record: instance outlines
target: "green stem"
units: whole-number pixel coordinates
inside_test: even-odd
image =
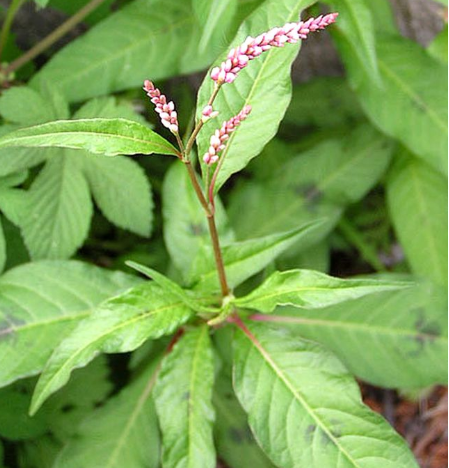
[[[1,57],[7,42],[12,24],[15,17],[16,13],[24,1],[25,0],[12,0],[12,2],[8,9],[0,34],[0,63],[1,61]]]
[[[6,75],[15,71],[32,60],[43,52],[64,36],[71,30],[95,9],[102,4],[106,0],[92,0],[76,13],[47,36],[28,51],[8,65],[4,71]]]
[[[376,251],[371,245],[367,243],[363,236],[350,221],[346,217],[342,217],[340,221],[338,226],[341,232],[346,239],[360,252],[363,259],[374,269],[379,272],[385,272],[386,268],[379,259]]]

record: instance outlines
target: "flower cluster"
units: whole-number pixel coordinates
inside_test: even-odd
[[[218,111],[214,111],[212,106],[210,105],[206,105],[203,110],[202,113],[202,118],[203,124],[212,118],[215,118],[219,113]]]
[[[331,13],[324,16],[321,15],[316,18],[309,18],[306,22],[301,21],[297,23],[287,23],[282,28],[276,27],[254,38],[250,36],[239,46],[231,50],[228,55],[226,60],[218,67],[213,68],[211,74],[211,78],[219,84],[225,83],[232,83],[235,79],[240,70],[246,67],[248,62],[273,47],[283,47],[285,43],[295,43],[302,39],[306,39],[309,32],[313,32],[322,29],[335,22],[338,13]]]
[[[151,98],[151,102],[155,105],[155,110],[159,115],[162,124],[166,127],[173,133],[177,133],[179,128],[177,116],[177,112],[175,110],[174,103],[171,101],[167,103],[166,96],[161,94],[160,90],[154,86],[152,82],[148,80],[145,80],[143,89],[146,91],[147,95]]]
[[[216,130],[214,134],[210,137],[210,146],[208,152],[204,155],[203,160],[206,164],[210,165],[216,163],[219,158],[218,153],[225,148],[225,143],[228,139],[230,135],[243,120],[245,120],[251,111],[251,106],[247,105],[238,114],[222,124],[221,128]]]

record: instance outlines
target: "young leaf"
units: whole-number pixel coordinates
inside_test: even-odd
[[[211,468],[215,468],[216,464],[215,453],[212,434],[212,426],[214,419],[214,411],[211,403],[214,372],[213,355],[207,326],[202,326],[186,332],[176,344],[170,354],[164,359],[154,392],[154,396],[162,434],[162,463],[165,468],[172,468],[184,466]]]
[[[120,468],[124,467],[143,468],[159,468],[159,437],[156,414],[151,396],[158,370],[158,358],[149,364],[140,376],[117,395],[112,398],[103,406],[97,409],[76,428],[75,435],[63,449],[58,456],[53,466],[55,468],[98,468]]]
[[[77,323],[87,317],[100,302],[140,282],[138,278],[118,272],[112,272],[75,261],[42,261],[16,267],[0,277],[0,387],[20,378],[34,375],[41,371],[52,351]]]
[[[80,247],[87,235],[93,210],[87,183],[78,169],[76,158],[76,152],[65,149],[63,154],[49,160],[43,170],[39,173],[27,195],[27,201],[20,225],[23,237],[32,259],[49,259],[68,258]]]
[[[47,363],[36,387],[30,411],[33,415],[46,399],[65,384],[69,380],[71,372],[75,368],[84,366],[101,352],[108,353],[120,353],[132,351],[149,339],[154,339],[172,332],[191,317],[192,313],[177,297],[170,294],[153,283],[148,282],[134,288],[102,304],[67,337],[56,349]]]
[[[447,118],[447,67],[432,57],[416,43],[401,37],[383,36],[377,40],[377,55],[383,86],[376,86],[364,70],[354,63],[351,52],[343,40],[339,40],[340,48],[347,67],[350,78],[356,90],[363,108],[371,120],[387,134],[396,138],[412,151],[443,174],[447,175],[447,141],[448,137]]]
[[[354,279],[356,280],[334,278],[325,274],[310,270],[292,270],[281,272],[275,272],[255,290],[245,297],[236,299],[235,303],[239,306],[256,310],[266,313],[273,312],[277,306],[291,305],[295,307],[311,309],[320,308],[346,301],[377,292],[399,289],[406,287],[410,287],[410,283],[364,279]]]
[[[447,285],[448,239],[447,228],[448,218],[447,180],[440,174],[408,153],[403,152],[387,183],[387,196],[388,204],[394,226],[404,251],[414,273],[425,276],[440,284]]]
[[[238,78],[232,85],[224,85],[217,97],[213,106],[220,110],[220,117],[212,124],[206,125],[197,138],[200,158],[208,149],[210,136],[222,121],[227,120],[241,111],[245,105],[251,104],[253,110],[247,120],[232,133],[221,156],[225,160],[218,176],[216,186],[217,191],[231,175],[245,167],[251,159],[260,154],[262,149],[274,136],[291,98],[291,90],[290,67],[299,50],[299,44],[291,44],[281,49],[275,47],[259,57],[240,72]],[[301,9],[314,2],[307,0],[265,0],[246,20],[241,26],[230,48],[239,45],[250,35],[254,37],[273,27],[298,20]],[[198,97],[197,116],[201,118],[201,113],[212,92],[214,83],[208,72],[200,89]]]
[[[438,287],[427,282],[417,284],[404,290],[388,292],[381,292],[336,305],[317,310],[298,310],[291,307],[285,307],[276,311],[276,316],[268,316],[268,321],[272,318],[277,327],[285,327],[295,335],[321,343],[337,355],[354,375],[376,386],[394,388],[422,388],[436,384],[447,384],[447,295],[442,287]]]
[[[246,241],[232,243],[222,247],[222,253],[229,286],[233,288],[260,271],[279,255],[312,231],[319,227],[322,221],[318,221],[306,223],[296,229]],[[211,247],[204,251],[203,255],[198,256],[198,260],[195,266],[192,280],[195,284],[195,288],[205,290],[211,289],[214,290],[219,288],[217,273],[213,255]]]
[[[95,153],[110,156],[125,154],[129,155],[138,154],[160,154],[177,155],[178,151],[167,141],[147,127],[137,122],[124,119],[117,118],[115,119],[92,119],[64,120],[46,123],[32,127],[17,130],[0,138],[0,148],[5,147],[56,147],[82,149]]]
[[[356,382],[337,359],[318,344],[273,331],[262,325],[247,325],[236,331],[234,351],[234,386],[238,397],[249,417],[249,423],[262,447],[276,465],[286,468],[305,466],[309,468],[333,468],[340,466],[355,468],[375,467],[390,468],[417,468],[418,466],[406,444],[383,418],[370,410],[362,403]]]
[[[31,82],[34,87],[43,82],[56,83],[63,94],[69,102],[75,102],[125,89],[140,87],[145,79],[160,80],[181,73],[189,73],[206,68],[217,55],[216,44],[222,44],[224,31],[220,24],[215,28],[206,50],[202,52],[197,49],[203,29],[196,20],[190,0],[150,0],[134,0],[120,9],[79,38],[62,49],[35,75]]]
[[[164,240],[173,262],[186,279],[191,270],[194,260],[204,247],[210,245],[210,239],[207,221],[204,212],[196,196],[186,169],[182,163],[177,161],[170,167],[164,180],[162,191],[162,209],[164,220]],[[233,233],[229,227],[225,211],[219,199],[216,199],[216,207],[215,216],[217,228],[222,242],[229,242],[234,240]]]

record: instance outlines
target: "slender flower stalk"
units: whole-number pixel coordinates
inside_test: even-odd
[[[219,154],[225,147],[230,135],[243,120],[245,120],[251,111],[251,106],[247,105],[238,114],[222,124],[221,128],[216,130],[210,139],[210,146],[207,153],[203,157],[204,162],[209,165],[216,163],[219,158]]]
[[[147,93],[151,100],[151,101],[155,106],[155,110],[159,115],[162,124],[167,128],[174,134],[177,135],[178,134],[179,126],[178,122],[177,115],[173,101],[167,102],[167,99],[165,95],[161,94],[160,90],[154,86],[153,82],[146,80],[143,88]]]
[[[231,50],[228,55],[226,60],[219,66],[212,69],[211,73],[211,77],[217,84],[228,83],[232,83],[236,78],[238,73],[247,66],[249,62],[273,47],[282,47],[287,43],[296,43],[300,40],[306,39],[309,33],[320,30],[335,22],[339,13],[331,13],[324,16],[321,15],[316,18],[310,18],[304,22],[300,21],[296,23],[288,23],[281,27],[276,27],[254,38],[250,36],[239,46]]]

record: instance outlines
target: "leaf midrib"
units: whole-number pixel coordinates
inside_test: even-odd
[[[262,345],[255,335],[251,334],[254,340],[250,339],[241,329],[240,331],[250,343],[253,346],[258,350],[264,360],[272,369],[279,379],[298,402],[306,411],[316,424],[327,436],[354,467],[359,468],[363,467],[357,463],[341,444],[331,431],[327,428],[321,419],[315,413],[301,394],[294,387],[294,386],[284,374],[283,372],[277,365],[268,352]]]

